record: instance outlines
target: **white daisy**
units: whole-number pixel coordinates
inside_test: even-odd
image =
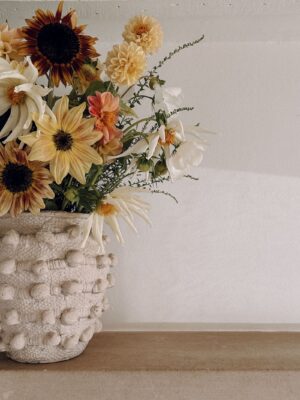
[[[140,154],[146,153],[146,157],[149,161],[152,157],[157,157],[163,148],[168,154],[170,153],[169,148],[170,145],[178,144],[184,140],[184,131],[183,126],[180,120],[174,118],[165,126],[161,126],[158,131],[150,134],[147,137],[140,140],[132,146],[122,153],[116,156],[110,157],[110,159],[119,158],[124,157],[129,155]]]
[[[166,126],[162,125],[157,132],[149,134],[146,139],[142,139],[124,152],[119,155],[111,158],[124,157],[130,155],[141,154],[146,153],[146,157],[149,161],[153,157],[158,158],[163,151],[167,167],[172,181],[177,179],[188,173],[190,167],[197,166],[201,163],[205,149],[204,143],[198,136],[199,133],[206,133],[210,132],[197,127],[187,127],[184,129],[182,122],[176,118],[172,118]],[[187,139],[186,135],[194,137],[191,140]]]
[[[156,112],[160,110],[170,113],[181,106],[183,101],[182,89],[178,87],[167,87],[165,88],[159,84],[155,84],[154,87],[155,94],[154,101],[154,108]]]
[[[38,72],[31,62],[30,58],[26,58],[25,62],[19,63],[14,61],[10,62],[0,58],[0,116],[10,110],[10,116],[0,132],[0,138],[7,137],[4,143],[15,139],[20,136],[29,132],[32,124],[32,114],[36,112],[43,116],[47,108],[46,103],[42,98],[48,94],[51,89],[45,88],[35,83],[38,77]]]
[[[137,193],[145,192],[146,190],[129,187],[120,187],[104,197],[106,198],[100,202],[93,213],[90,216],[87,222],[86,229],[85,229],[83,246],[84,246],[91,231],[91,233],[95,240],[99,243],[101,252],[104,252],[103,235],[104,222],[108,224],[120,243],[124,244],[124,240],[120,228],[118,218],[122,218],[136,233],[137,230],[134,224],[134,214],[138,215],[148,223],[150,224],[150,221],[148,217],[149,204],[140,198]]]

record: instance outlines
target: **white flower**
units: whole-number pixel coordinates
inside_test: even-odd
[[[155,84],[154,89],[155,93],[154,102],[154,108],[156,112],[160,110],[170,113],[182,105],[183,97],[181,88],[175,87],[169,87],[163,88],[165,87],[158,85],[160,84]]]
[[[46,102],[41,98],[48,94],[51,89],[45,88],[35,83],[38,77],[38,72],[31,62],[29,57],[24,62],[20,63],[14,62],[9,62],[0,58],[0,116],[10,109],[10,116],[0,132],[0,139],[8,135],[4,143],[13,140],[20,136],[29,132],[32,124],[32,113],[37,112],[42,116],[46,110]]]
[[[104,222],[108,224],[114,233],[118,241],[123,244],[124,240],[119,225],[118,218],[122,218],[136,233],[137,230],[134,224],[134,214],[138,215],[150,224],[150,221],[148,217],[149,204],[141,199],[136,193],[145,192],[144,190],[130,187],[120,187],[104,197],[106,198],[100,202],[93,213],[90,216],[86,225],[85,236],[83,246],[84,246],[91,231],[94,238],[100,246],[100,250],[104,253],[103,234],[103,230]]]
[[[135,144],[122,153],[116,156],[110,157],[110,159],[119,158],[135,154],[141,154],[145,153],[147,154],[146,158],[149,160],[153,157],[157,157],[163,148],[167,153],[168,156],[170,153],[169,149],[170,145],[178,144],[184,140],[184,131],[183,126],[180,120],[175,118],[169,121],[168,126],[161,126],[157,132],[152,133],[147,136],[147,139],[144,138],[140,140]]]
[[[178,118],[174,118],[168,122],[167,126],[161,126],[157,132],[149,134],[146,139],[142,139],[124,152],[119,155],[111,158],[124,157],[130,155],[141,154],[146,153],[146,157],[149,161],[153,157],[158,158],[163,151],[164,154],[167,168],[169,172],[172,182],[187,173],[191,167],[199,166],[202,160],[205,149],[204,142],[197,136],[201,133],[209,133],[209,131],[196,127],[186,127],[185,130],[182,123]],[[187,136],[192,136],[192,139],[188,139]]]
[[[187,141],[183,142],[172,156],[166,159],[166,163],[170,176],[173,181],[180,178],[188,173],[191,167],[198,167],[202,161],[205,148],[201,140],[196,140]]]

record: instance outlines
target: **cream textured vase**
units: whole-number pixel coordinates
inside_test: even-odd
[[[48,363],[70,359],[80,354],[85,348],[95,332],[99,332],[102,326],[101,321],[102,312],[108,308],[105,290],[113,285],[113,279],[110,269],[116,262],[114,255],[100,254],[98,244],[90,237],[82,249],[84,226],[89,215],[63,212],[43,212],[37,216],[27,213],[22,214],[16,218],[5,216],[0,219],[0,351],[5,351],[9,357],[16,361],[32,363]]]

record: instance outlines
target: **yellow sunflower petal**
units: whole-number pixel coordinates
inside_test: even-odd
[[[69,154],[66,153],[68,152],[59,151],[61,152],[57,152],[56,156],[54,158],[50,163],[50,171],[53,176],[56,183],[60,184],[65,176],[69,173],[70,167],[70,159]]]
[[[80,124],[83,116],[84,109],[85,109],[87,104],[83,103],[78,106],[74,107],[66,113],[65,114],[63,118],[61,126],[63,131],[66,132],[71,133],[75,131],[77,131],[76,130]]]
[[[37,132],[33,132],[33,133],[25,135],[24,135],[18,138],[23,142],[31,147],[32,147],[35,142],[39,139],[39,136]]]
[[[91,166],[92,165],[85,162],[83,162],[74,155],[74,152],[70,152],[70,174],[80,183],[85,185],[86,181],[85,175],[89,170]]]
[[[28,157],[29,161],[37,161],[48,162],[54,158],[56,153],[56,150],[52,137],[40,137],[38,140],[33,143],[30,153]]]
[[[56,133],[58,129],[57,123],[51,119],[51,117],[47,115],[42,116],[44,117],[40,117],[36,119],[34,117],[34,121],[37,127],[42,133],[52,135]]]
[[[85,144],[92,145],[96,143],[98,141],[103,137],[103,133],[94,129],[94,119],[88,119],[81,123],[77,130],[73,133],[73,137],[77,139],[80,143],[84,142]]]
[[[81,160],[92,163],[96,165],[100,165],[104,162],[103,161],[102,157],[98,154],[96,150],[91,147],[84,144],[74,143],[72,152],[76,158],[77,157],[80,161]]]
[[[58,126],[61,128],[62,121],[65,115],[68,111],[69,104],[69,100],[67,96],[63,96],[60,100],[57,101],[53,109],[53,111],[57,119]]]
[[[4,189],[0,196],[0,216],[2,216],[6,214],[9,210],[11,206],[13,199],[13,194],[10,192]]]
[[[10,210],[10,214],[15,217],[16,216],[20,214],[21,214],[24,209],[24,203],[23,194],[21,193],[15,193],[17,194],[13,195],[13,198]]]

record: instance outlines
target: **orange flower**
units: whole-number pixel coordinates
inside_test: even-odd
[[[32,61],[38,70],[40,75],[46,74],[50,69],[52,82],[58,87],[60,81],[64,84],[72,84],[72,76],[74,73],[81,78],[81,70],[86,59],[96,57],[99,55],[95,50],[94,45],[97,39],[83,34],[86,25],[77,26],[77,18],[74,9],[62,17],[63,2],[60,2],[55,15],[50,10],[44,11],[40,9],[35,11],[35,16],[31,19],[26,20],[27,26],[22,29],[22,35],[25,39],[24,43],[20,46],[20,54],[31,56]]]
[[[115,97],[109,92],[100,93],[96,91],[95,96],[88,96],[89,112],[92,116],[96,117],[95,128],[98,131],[102,133],[102,137],[98,143],[96,143],[96,147],[99,153],[107,154],[107,150],[111,155],[117,155],[122,150],[122,146],[120,140],[119,140],[122,136],[122,131],[117,128],[116,124],[118,120],[119,112],[119,97]],[[113,147],[108,145],[113,143]],[[112,150],[115,154],[111,154]]]

